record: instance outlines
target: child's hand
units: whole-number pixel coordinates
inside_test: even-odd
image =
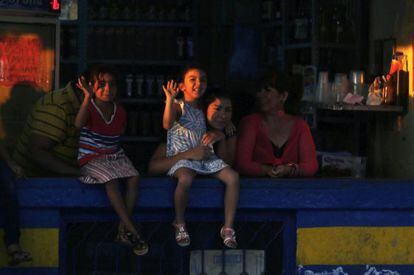
[[[84,92],[85,99],[86,98],[88,98],[92,97],[93,93],[93,89],[91,83],[87,84],[85,79],[86,78],[82,76],[78,78],[78,83],[77,81],[76,86]]]
[[[209,158],[212,153],[210,148],[206,146],[202,145],[200,145],[196,147],[187,151],[186,152],[187,156],[186,157],[191,160],[203,160]]]
[[[175,99],[178,94],[180,91],[178,85],[178,83],[173,80],[168,81],[166,88],[164,85],[162,87],[164,92],[167,99],[167,100],[171,100]]]
[[[232,121],[230,121],[225,127],[224,131],[225,131],[227,137],[231,137],[235,135],[236,133],[236,128]]]
[[[225,137],[224,133],[221,132],[216,130],[211,130],[213,131],[209,131],[204,134],[201,140],[201,144],[205,145],[205,146],[214,144],[216,142],[225,139]]]

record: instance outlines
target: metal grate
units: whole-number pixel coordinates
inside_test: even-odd
[[[109,222],[71,222],[66,225],[66,264],[66,274],[125,274],[154,275],[189,274],[189,263],[191,250],[223,249],[223,245],[218,233],[221,224],[216,222],[188,222],[188,228],[191,238],[191,244],[189,248],[181,248],[175,243],[173,230],[169,222],[145,222],[140,225],[141,231],[150,245],[150,250],[147,255],[139,257],[132,253],[131,249],[121,245],[114,241],[117,233],[117,223]],[[240,249],[257,249],[265,251],[266,274],[282,274],[283,267],[282,244],[282,236],[283,226],[281,222],[240,222],[235,225]]]

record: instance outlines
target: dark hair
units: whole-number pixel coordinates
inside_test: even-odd
[[[202,99],[203,100],[203,104],[205,111],[206,111],[208,107],[211,103],[217,99],[227,99],[231,101],[231,98],[229,94],[224,91],[219,87],[215,86],[217,87],[214,87],[207,89]]]
[[[99,76],[106,73],[111,75],[114,76],[116,82],[119,78],[119,72],[112,66],[105,64],[93,64],[87,68],[83,74],[83,75],[88,83],[99,79]]]
[[[206,71],[197,64],[193,63],[195,64],[189,64],[184,67],[181,71],[181,72],[179,76],[178,82],[184,82],[185,76],[190,70],[198,70],[203,72],[207,75]]]
[[[289,114],[295,115],[299,113],[300,103],[302,96],[302,90],[300,86],[301,81],[300,81],[299,77],[295,77],[287,74],[271,70],[262,73],[259,78],[259,89],[255,92],[260,92],[263,88],[267,88],[271,87],[276,89],[280,93],[287,92],[288,96],[284,104],[285,112]]]

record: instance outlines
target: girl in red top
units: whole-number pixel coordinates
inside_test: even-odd
[[[75,126],[80,129],[80,135],[78,161],[81,166],[80,170],[81,174],[80,180],[87,184],[103,184],[110,202],[121,220],[119,226],[117,240],[132,247],[135,254],[140,255],[147,254],[148,246],[138,233],[132,221],[131,216],[134,208],[137,195],[137,189],[139,178],[139,174],[120,146],[120,138],[125,128],[126,122],[126,113],[122,106],[115,101],[117,90],[115,73],[110,67],[98,65],[87,75],[90,81],[88,85],[84,77],[79,78],[77,85],[84,93],[84,98],[75,120]],[[126,179],[126,188],[124,199],[119,189],[119,181],[122,177]]]
[[[256,95],[256,101],[260,112],[245,117],[240,123],[238,135],[238,140],[236,162],[236,167],[241,175],[260,177],[307,177],[312,176],[316,173],[318,166],[314,142],[309,128],[305,121],[293,115],[289,114],[289,107],[300,101],[297,95],[289,91],[286,78],[279,77],[273,72],[262,77],[261,82],[261,88]]]

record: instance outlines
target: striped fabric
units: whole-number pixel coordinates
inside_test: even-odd
[[[82,129],[80,135],[78,161],[81,166],[81,175],[80,180],[85,183],[90,184],[102,184],[114,179],[130,177],[139,175],[139,174],[120,146],[120,138],[126,125],[126,112],[122,106],[114,103],[113,108],[113,115],[107,120],[93,99],[91,103],[88,107],[89,117],[88,123]]]
[[[13,154],[13,158],[24,170],[27,176],[31,177],[42,176],[50,176],[53,174],[46,169],[38,166],[30,159],[30,146],[31,135],[35,134],[46,137],[56,142],[52,150],[53,155],[70,165],[77,166],[77,160],[79,133],[74,124],[75,117],[79,109],[79,101],[70,83],[68,83],[66,87],[46,94],[36,102],[30,115],[29,115],[21,136],[17,143],[16,147]]]
[[[105,155],[99,158],[92,159],[85,165],[81,167],[81,175],[80,179],[83,183],[90,184],[103,184],[112,180],[120,178],[125,178],[139,175],[138,171],[134,167],[130,160],[126,156],[122,150],[114,154]]]
[[[114,111],[109,121],[107,121],[98,107],[92,99],[88,109],[90,118],[87,124],[82,129],[80,135],[78,161],[81,166],[85,164],[92,159],[107,154],[113,154],[120,150],[120,138],[125,126],[126,116],[125,110],[114,103]]]
[[[202,137],[206,132],[206,124],[204,114],[201,110],[193,108],[193,107],[183,101],[177,101],[181,108],[182,114],[178,122],[175,122],[172,128],[167,131],[167,156],[172,156],[190,149],[194,148],[199,145]],[[219,171],[228,166],[223,160],[219,159],[216,155],[213,154],[208,160],[197,161],[193,160],[183,160],[179,161],[169,170],[168,175],[172,176],[178,168],[189,168],[200,174],[211,174]]]

